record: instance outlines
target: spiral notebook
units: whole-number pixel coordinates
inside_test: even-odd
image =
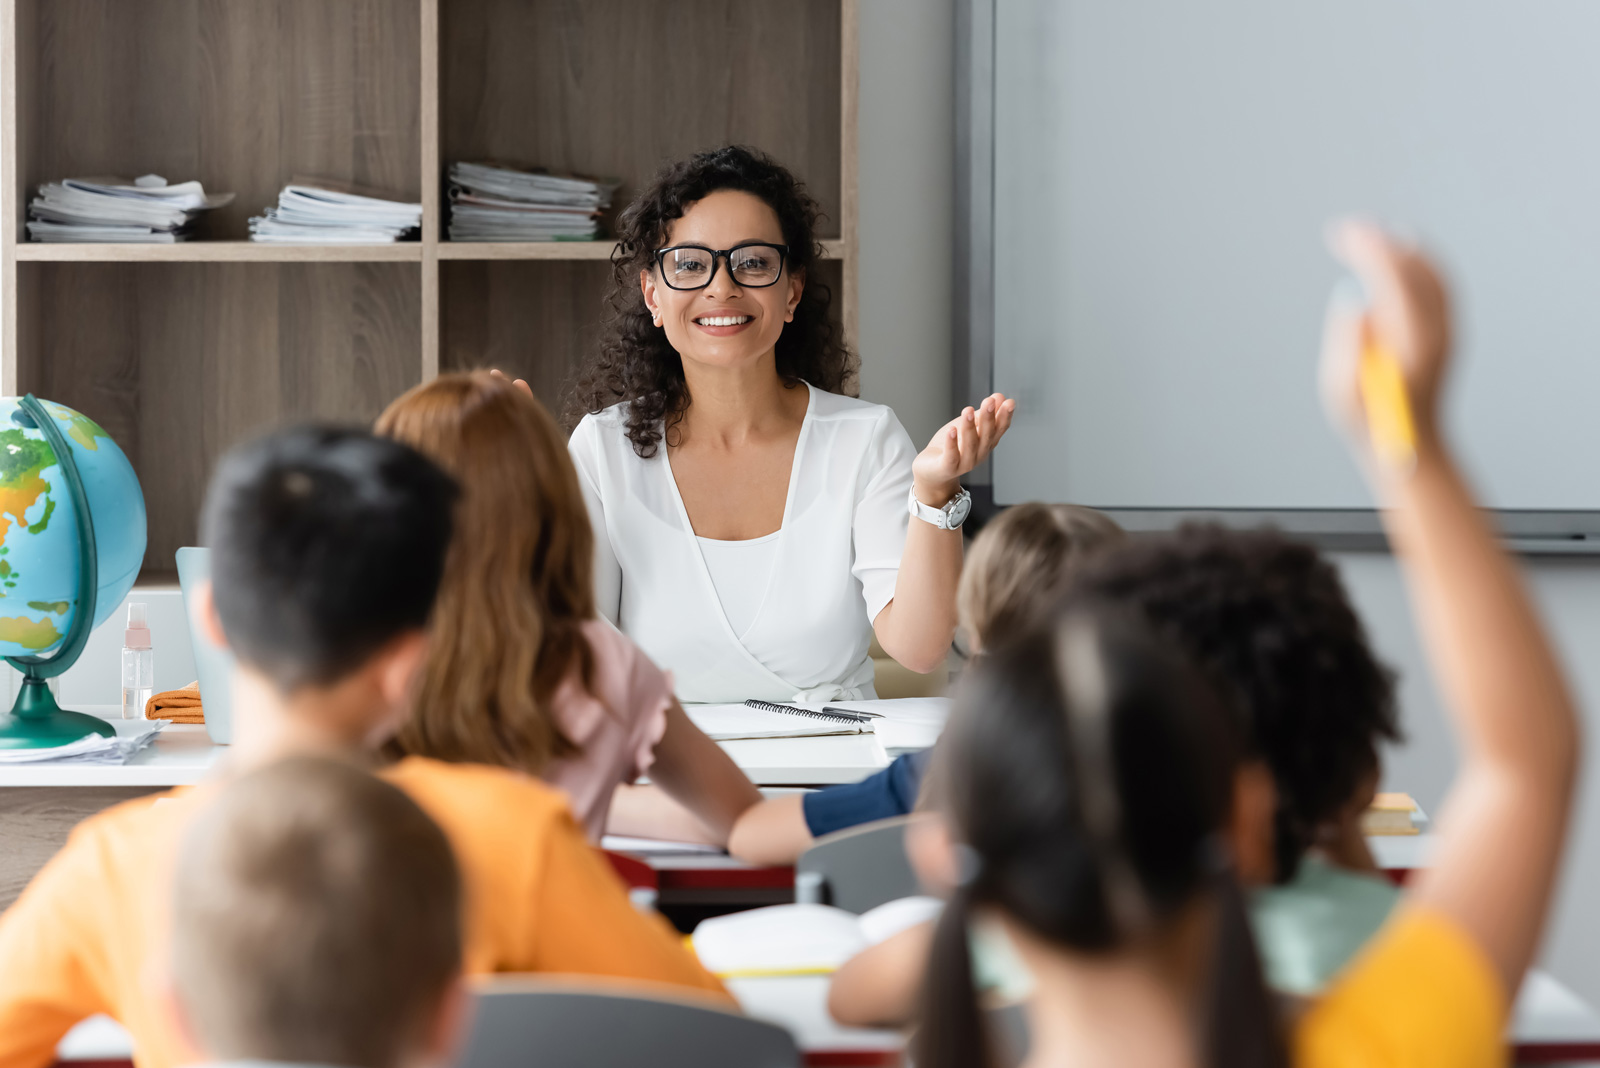
[[[820,736],[872,733],[874,721],[880,717],[873,713],[822,706],[804,706],[750,699],[742,704],[706,704],[684,706],[689,718],[709,737],[717,741]]]

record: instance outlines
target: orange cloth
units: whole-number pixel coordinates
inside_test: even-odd
[[[1304,1068],[1498,1068],[1508,1062],[1505,1034],[1510,1006],[1500,978],[1479,946],[1451,920],[1435,913],[1405,906],[1301,1020],[1294,1036],[1294,1066]]]
[[[155,694],[147,701],[144,714],[146,719],[165,719],[175,723],[203,724],[205,720],[197,680],[180,689],[167,691]]]
[[[0,1068],[40,1068],[54,1061],[57,1041],[79,1020],[99,1012],[113,1016],[131,1032],[138,1068],[170,1068],[197,1060],[165,1014],[161,1000],[169,918],[170,869],[183,829],[214,788],[205,786],[126,802],[84,821],[0,921]],[[409,758],[381,773],[410,796],[441,825],[456,851],[468,893],[465,969],[470,973],[562,972],[660,982],[727,997],[721,985],[686,952],[663,919],[638,913],[602,855],[590,847],[558,792],[523,775],[498,769]]]

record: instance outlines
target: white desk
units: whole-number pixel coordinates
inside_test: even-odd
[[[881,1064],[904,1047],[904,1038],[898,1031],[849,1028],[838,1025],[826,1012],[827,976],[806,976],[729,980],[726,985],[748,1015],[785,1027],[795,1038],[797,1046],[806,1054],[828,1054],[829,1064]],[[1516,1002],[1511,1031],[1518,1053],[1547,1064],[1546,1052],[1566,1051],[1572,1061],[1600,1057],[1600,1014],[1549,974],[1536,971],[1530,973]],[[131,1057],[131,1045],[125,1032],[109,1018],[95,1017],[74,1028],[57,1048],[60,1061],[120,1061]]]

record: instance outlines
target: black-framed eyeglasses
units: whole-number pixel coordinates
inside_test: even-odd
[[[679,245],[658,250],[654,253],[660,276],[667,286],[676,290],[697,290],[709,285],[715,274],[719,259],[726,260],[731,277],[742,287],[763,288],[775,284],[781,276],[788,250],[786,245],[776,245],[758,242],[749,242],[724,250],[714,250],[698,245]]]

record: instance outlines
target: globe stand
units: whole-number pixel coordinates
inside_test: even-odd
[[[97,717],[60,709],[46,682],[70,668],[82,652],[94,623],[98,585],[98,562],[93,523],[84,486],[68,442],[38,400],[31,393],[21,398],[14,420],[24,426],[39,429],[54,452],[74,508],[78,529],[78,585],[76,603],[68,633],[57,651],[50,657],[27,656],[3,658],[24,674],[22,686],[10,714],[0,717],[0,749],[35,749],[60,747],[92,735],[115,736],[114,727]]]

